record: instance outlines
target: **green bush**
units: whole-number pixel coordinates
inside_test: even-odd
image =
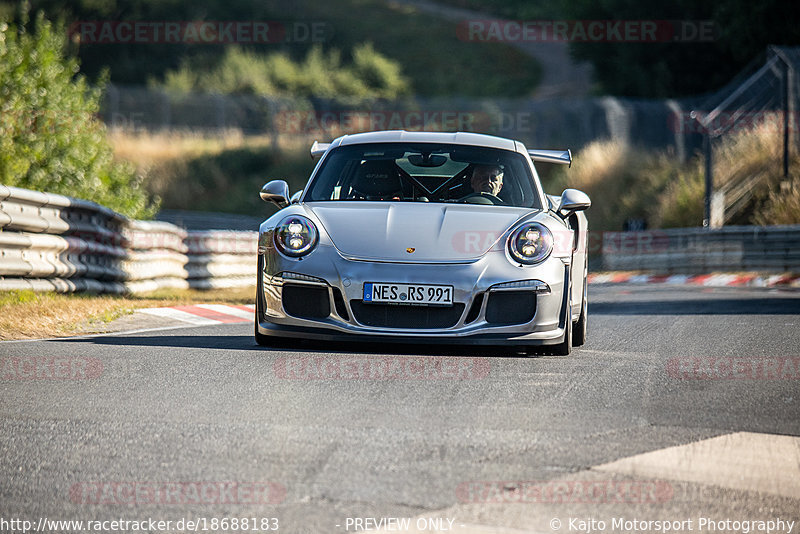
[[[102,123],[97,117],[102,87],[90,87],[84,78],[76,75],[79,69],[78,61],[66,54],[66,31],[61,27],[55,27],[40,14],[31,29],[25,17],[20,27],[0,20],[0,182],[7,185],[63,194],[98,202],[128,216],[142,218],[152,216],[157,206],[149,198],[142,184],[142,177],[137,175],[129,164],[115,161]]]
[[[179,69],[166,72],[163,83],[151,79],[150,84],[181,92],[199,91],[229,94],[234,93],[274,96],[336,98],[380,98],[391,99],[408,94],[410,90],[408,81],[402,74],[399,65],[376,52],[370,43],[357,46],[353,49],[351,63],[343,63],[340,52],[336,49],[325,52],[319,47],[312,47],[302,61],[294,61],[288,54],[281,52],[264,55],[234,47],[230,47],[216,66],[209,69],[204,65],[185,60]]]

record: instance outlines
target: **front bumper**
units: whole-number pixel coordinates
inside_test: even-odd
[[[272,248],[266,249],[260,258],[258,317],[257,329],[262,335],[322,340],[343,340],[442,343],[544,345],[563,341],[566,322],[566,302],[569,286],[569,258],[549,258],[538,266],[513,266],[501,252],[490,252],[474,262],[453,264],[383,263],[345,259],[332,247],[321,246],[311,254],[301,259],[285,258]],[[431,327],[426,323],[427,312],[421,309],[411,310],[410,315],[423,314],[425,318],[399,328],[394,325],[365,319],[365,310],[373,312],[375,304],[361,304],[364,282],[416,283],[454,286],[454,308],[447,311],[431,310],[430,317],[447,315],[446,325]],[[497,305],[489,312],[490,302],[511,303],[518,295],[528,302],[535,298],[533,315],[513,324],[497,324]],[[327,302],[327,309],[308,310],[284,299],[284,289],[290,286],[287,295],[316,295]],[[404,315],[411,306],[398,305],[391,311]],[[512,282],[522,282],[522,287],[497,287]],[[501,292],[506,292],[505,299],[491,300]]]

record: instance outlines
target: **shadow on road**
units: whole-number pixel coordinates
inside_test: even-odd
[[[723,298],[710,298],[706,299],[633,301],[616,302],[602,302],[590,303],[589,314],[594,315],[800,315],[800,298],[753,298],[745,299]]]
[[[209,336],[205,335],[171,335],[167,334],[157,335],[118,335],[111,334],[104,336],[81,338],[52,339],[47,341],[61,343],[84,343],[100,345],[189,348],[243,350],[253,348],[254,342],[252,336],[240,335]]]
[[[126,335],[116,336],[112,334],[108,336],[85,338],[73,338],[48,340],[59,343],[86,343],[95,345],[157,347],[236,350],[244,350],[285,353],[370,354],[450,356],[477,357],[534,357],[539,354],[527,356],[520,348],[497,346],[491,346],[408,344],[357,342],[338,342],[303,340],[295,340],[277,343],[274,347],[257,346],[252,335],[218,335],[214,336],[162,335]]]

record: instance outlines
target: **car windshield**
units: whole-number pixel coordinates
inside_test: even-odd
[[[505,150],[459,145],[407,144],[369,144],[338,147],[327,156],[309,188],[305,201],[338,201],[347,200],[467,203],[541,209],[540,197],[527,161],[521,154]]]

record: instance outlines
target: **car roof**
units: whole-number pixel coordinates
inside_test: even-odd
[[[451,144],[475,146],[502,149],[517,152],[523,151],[524,147],[519,143],[509,139],[488,135],[469,132],[425,132],[398,130],[380,131],[352,134],[342,136],[331,142],[331,147],[373,143],[393,143],[397,142]]]

